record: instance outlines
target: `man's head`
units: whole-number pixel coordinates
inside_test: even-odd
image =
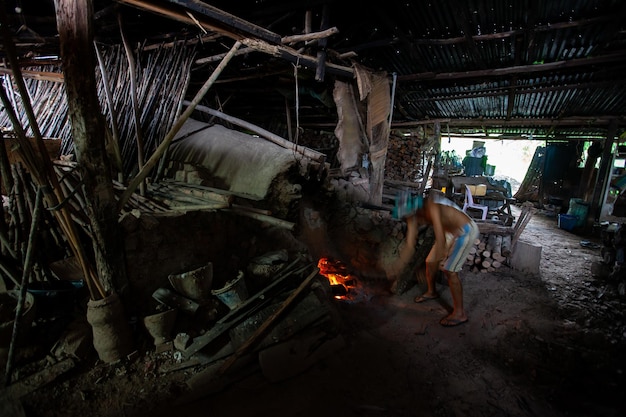
[[[424,204],[424,200],[422,196],[413,196],[410,192],[406,191],[402,191],[397,194],[392,214],[395,219],[399,219],[404,218],[410,216],[414,214],[419,210],[423,208]]]

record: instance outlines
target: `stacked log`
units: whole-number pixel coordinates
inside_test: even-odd
[[[473,248],[471,249],[466,261],[466,265],[469,270],[476,273],[481,272],[494,272],[503,266],[508,264],[508,258],[511,254],[511,235],[501,235],[481,233],[477,239]]]
[[[386,179],[390,180],[414,182],[424,178],[424,168],[426,165],[426,160],[429,156],[424,153],[423,139],[418,136],[404,137],[398,137],[392,136],[389,141],[385,163],[385,175]]]
[[[466,261],[466,267],[475,272],[493,272],[503,265],[508,265],[508,260],[511,256],[518,239],[535,212],[535,209],[532,203],[527,202],[523,203],[521,212],[517,220],[513,226],[503,226],[486,222],[479,222],[478,225],[480,233],[479,238],[476,239],[475,246]]]

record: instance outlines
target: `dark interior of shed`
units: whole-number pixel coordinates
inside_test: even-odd
[[[469,415],[623,415],[626,286],[622,219],[626,189],[622,167],[625,102],[624,5],[617,1],[579,2],[387,2],[384,6],[334,1],[205,2],[192,0],[36,1],[2,2],[2,95],[0,164],[3,195],[3,220],[0,224],[1,352],[5,381],[0,397],[3,415],[276,415]],[[489,204],[485,219],[474,213],[482,234],[462,273],[470,320],[450,330],[437,323],[451,308],[450,290],[440,276],[441,298],[424,304],[412,302],[425,289],[423,264],[434,240],[432,228],[422,226],[412,259],[400,272],[393,268],[405,244],[406,224],[391,215],[398,193],[442,193],[462,207],[469,186],[478,204]],[[492,138],[541,142],[516,194],[479,157],[468,159]],[[448,166],[440,146],[445,135],[468,139],[465,164]]]

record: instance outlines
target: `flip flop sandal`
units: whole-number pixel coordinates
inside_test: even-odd
[[[439,296],[430,297],[421,295],[422,296],[416,296],[414,300],[415,303],[422,303],[427,301],[434,300],[439,298]]]

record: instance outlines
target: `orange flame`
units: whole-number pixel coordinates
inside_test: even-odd
[[[329,258],[321,258],[318,262],[318,266],[321,275],[324,275],[328,279],[331,286],[343,286],[347,294],[349,287],[353,286],[353,278],[343,263]],[[343,296],[336,296],[336,298],[343,298]]]

